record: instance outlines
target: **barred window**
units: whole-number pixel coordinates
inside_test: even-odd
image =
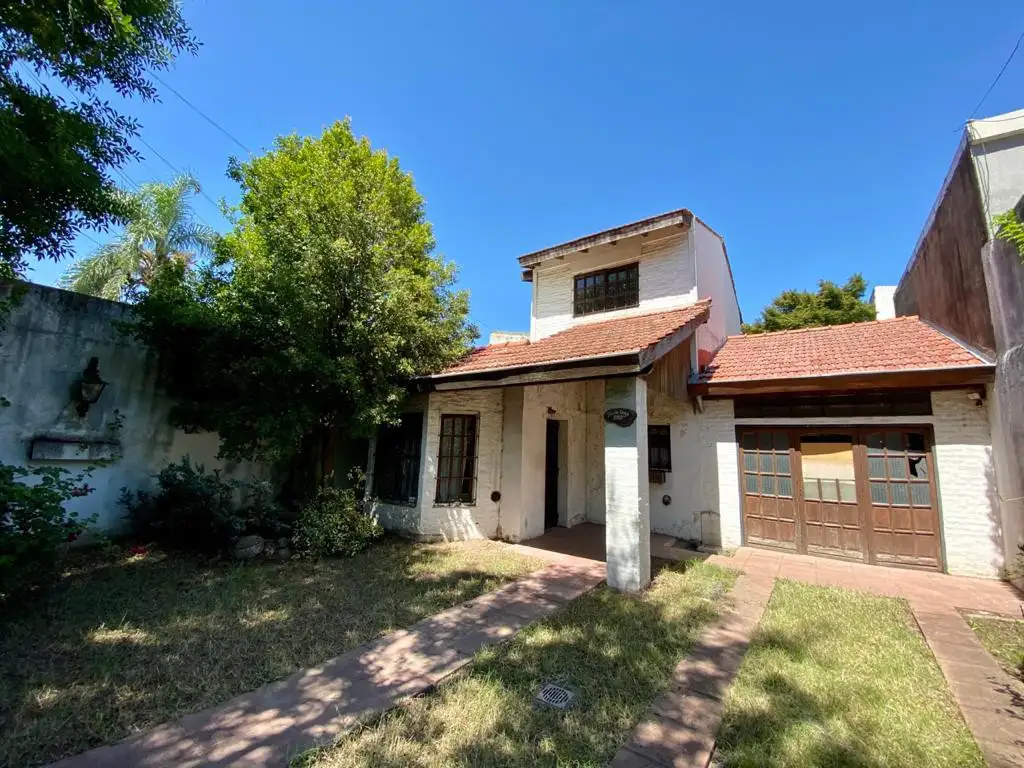
[[[418,496],[418,485],[421,457],[421,446],[423,419],[423,413],[402,414],[400,424],[382,428],[378,435],[374,464],[374,493],[380,500],[404,504],[415,504]]]
[[[649,470],[671,471],[671,453],[670,428],[666,425],[648,425]]]
[[[574,278],[574,297],[573,314],[577,316],[639,306],[639,276],[638,263],[579,275]]]
[[[441,432],[439,446],[437,484],[435,502],[440,503],[462,503],[471,504],[475,503],[477,460],[477,415],[454,415],[442,414],[441,419]]]

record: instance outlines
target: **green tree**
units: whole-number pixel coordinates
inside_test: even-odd
[[[867,284],[863,277],[857,272],[842,287],[828,280],[819,280],[817,292],[790,290],[782,292],[762,312],[757,321],[743,325],[743,333],[758,333],[820,326],[835,325],[873,320],[876,316],[875,307],[869,302],[864,300]]]
[[[174,0],[1,0],[0,5],[0,278],[23,274],[29,256],[58,260],[68,254],[71,239],[86,225],[104,227],[123,219],[126,212],[109,172],[137,155],[129,142],[138,130],[137,121],[118,112],[98,95],[101,86],[109,86],[121,96],[154,99],[157,95],[146,70],[163,69],[182,51],[195,52],[198,47]],[[67,97],[53,93],[47,84],[60,83],[70,93]]]
[[[133,193],[122,192],[129,219],[121,235],[89,256],[73,263],[61,278],[61,287],[113,300],[127,298],[136,293],[139,287],[149,285],[158,268],[172,261],[191,267],[197,256],[212,253],[216,235],[213,230],[194,219],[189,199],[201,190],[195,178],[185,174],[168,183],[154,182],[143,185]]]
[[[351,436],[369,435],[378,425],[395,419],[411,378],[438,370],[463,354],[477,333],[467,322],[468,294],[454,289],[456,268],[434,251],[435,241],[412,177],[400,168],[398,160],[353,135],[348,120],[331,125],[319,138],[283,137],[270,152],[244,163],[233,162],[229,173],[243,189],[233,231],[224,237],[211,264],[189,272],[175,264],[163,269],[138,306],[135,333],[160,353],[162,380],[177,403],[170,418],[182,428],[215,430],[220,434],[223,457],[289,460],[332,429]]]

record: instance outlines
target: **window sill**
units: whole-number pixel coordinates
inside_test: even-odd
[[[464,502],[460,501],[456,502],[450,502],[436,501],[433,502],[433,508],[469,508],[476,507],[476,502]]]
[[[410,508],[414,508],[418,506],[417,500],[395,500],[378,497],[374,499],[375,503],[383,504],[391,506],[397,506]]]

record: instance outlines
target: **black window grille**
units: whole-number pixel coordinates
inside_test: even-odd
[[[415,504],[418,496],[418,484],[421,459],[421,446],[423,423],[423,413],[402,414],[400,424],[382,428],[378,435],[374,464],[374,493],[380,500],[405,504]]]
[[[628,265],[579,275],[574,278],[574,300],[573,311],[575,316],[579,316],[639,306],[639,276],[638,263]]]
[[[471,504],[475,503],[477,460],[477,415],[452,415],[442,414],[441,419],[441,432],[439,446],[437,484],[435,502],[440,503],[460,503]]]
[[[670,429],[668,425],[648,425],[649,470],[671,471],[671,452]]]

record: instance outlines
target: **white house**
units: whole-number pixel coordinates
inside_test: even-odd
[[[915,317],[793,332],[740,336],[740,314],[723,237],[684,208],[520,256],[523,278],[533,284],[530,334],[502,334],[454,366],[419,382],[400,426],[383,431],[371,448],[368,476],[375,512],[386,527],[417,537],[530,539],[555,526],[571,527],[586,521],[605,525],[609,584],[629,591],[643,588],[650,580],[650,533],[661,533],[704,547],[729,549],[745,544],[860,561],[995,576],[1003,564],[1000,525],[991,500],[991,444],[986,399],[994,367],[989,359]]]

